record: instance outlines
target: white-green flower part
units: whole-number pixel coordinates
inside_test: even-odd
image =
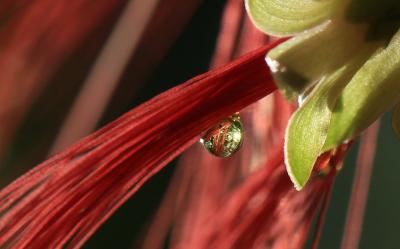
[[[297,190],[302,189],[308,181],[315,163],[319,155],[334,148],[358,135],[385,112],[400,101],[400,30],[400,0],[246,0],[246,9],[254,24],[265,33],[272,35],[293,37],[269,52],[266,59],[279,90],[291,101],[307,92],[307,96],[304,102],[292,116],[286,131],[285,142],[285,162],[289,175]]]

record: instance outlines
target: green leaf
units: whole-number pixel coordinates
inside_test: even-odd
[[[372,45],[365,48],[354,58],[349,62],[333,73],[323,78],[320,82],[307,98],[303,105],[293,114],[290,121],[286,132],[285,143],[285,162],[289,175],[297,190],[303,188],[310,176],[314,165],[317,159],[320,154],[328,134],[332,112],[337,100],[343,89],[363,63],[370,55],[374,49]]]
[[[329,129],[328,136],[323,149],[325,151],[332,149],[345,141],[352,138],[357,135],[371,124],[380,116],[399,101],[400,97],[400,31],[398,31],[385,49],[381,49],[364,64],[349,83],[344,89],[333,112],[331,123]]]
[[[275,48],[268,53],[266,60],[273,74],[275,82],[283,94],[289,99],[291,99],[301,94],[325,75],[331,73],[348,61],[363,49],[364,35],[367,29],[367,25],[352,25],[337,21],[327,23],[316,28],[308,32],[298,35]]]
[[[332,0],[322,0],[318,1],[312,0],[246,0],[246,8],[249,16],[257,27],[268,34],[281,36],[292,35],[318,25],[330,18],[342,4],[342,1]]]

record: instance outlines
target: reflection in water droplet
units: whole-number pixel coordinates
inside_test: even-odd
[[[215,126],[207,131],[200,140],[200,141],[209,152],[214,155],[220,157],[228,157],[232,155],[239,150],[242,144],[243,140],[243,128],[242,124],[238,115],[237,114],[233,116],[225,119]]]

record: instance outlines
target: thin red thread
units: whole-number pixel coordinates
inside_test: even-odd
[[[148,179],[189,146],[198,141],[200,133],[224,117],[233,113],[274,91],[275,87],[264,61],[265,53],[278,44],[276,43],[255,51],[225,66],[194,78],[150,100],[63,152],[54,156],[11,184],[0,193],[0,246],[12,244],[14,248],[33,248],[56,247],[68,244],[68,248],[79,248],[97,228]]]
[[[353,184],[346,222],[341,245],[341,249],[353,249],[358,248],[361,235],[365,209],[367,204],[369,188],[376,148],[376,144],[379,130],[380,123],[379,119],[367,129],[361,139],[361,142],[357,159],[354,182]]]

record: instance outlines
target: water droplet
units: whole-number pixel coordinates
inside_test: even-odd
[[[243,134],[243,127],[239,117],[237,114],[223,120],[205,133],[200,140],[200,141],[209,152],[214,155],[220,157],[229,157],[239,150],[242,144],[244,135]]]

